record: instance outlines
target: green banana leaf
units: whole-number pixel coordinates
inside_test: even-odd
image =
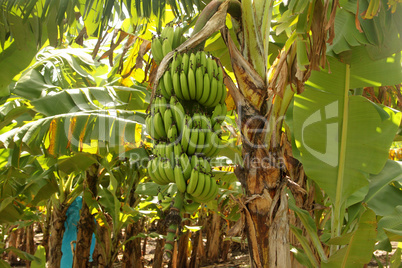
[[[376,215],[372,210],[368,209],[362,214],[358,224],[358,228],[350,234],[348,234],[347,245],[339,250],[329,258],[327,262],[323,262],[322,265],[323,268],[352,268],[354,267],[359,268],[370,262],[372,254],[376,240],[377,231],[376,230]]]
[[[363,202],[367,203],[368,207],[374,211],[377,215],[384,216],[389,215],[393,213],[396,206],[402,204],[402,189],[399,188],[392,184],[393,181],[402,182],[402,162],[388,160],[383,170],[379,174],[370,176],[368,181],[370,181],[368,194],[367,194]]]
[[[373,61],[369,59],[364,48],[357,48],[350,52],[350,72],[347,65],[328,56],[331,73],[326,70],[319,72],[314,71],[306,85],[306,90],[300,95],[296,95],[294,102],[293,115],[293,123],[295,142],[297,149],[294,154],[303,164],[307,175],[319,185],[328,194],[332,201],[339,205],[346,201],[351,195],[366,186],[363,193],[359,193],[359,197],[354,199],[354,202],[362,200],[367,193],[369,183],[368,178],[369,174],[378,174],[383,168],[388,157],[388,151],[401,120],[401,114],[389,108],[377,105],[360,96],[349,96],[349,89],[358,87],[386,85],[399,83],[402,79],[399,63],[385,60]]]
[[[382,218],[378,223],[378,233],[377,240],[380,241],[376,246],[377,249],[383,249],[381,250],[391,251],[392,249],[390,241],[397,241],[402,242],[402,205],[398,205],[394,210],[393,213]]]

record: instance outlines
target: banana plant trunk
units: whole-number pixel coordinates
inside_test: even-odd
[[[89,208],[83,197],[82,202],[82,207],[80,213],[80,219],[78,225],[78,229],[76,247],[74,254],[73,268],[83,268],[87,267],[89,262],[90,252],[92,237],[96,227],[95,224],[94,217],[91,213]],[[90,166],[86,172],[86,177],[84,181],[84,191],[88,191],[92,194],[92,198],[96,198],[97,194],[97,184],[99,164],[94,164]]]
[[[53,207],[52,213],[52,217],[50,230],[49,249],[49,256],[47,264],[47,267],[52,267],[56,268],[60,267],[60,264],[62,256],[62,250],[61,252],[62,245],[62,241],[65,230],[64,224],[66,220],[67,216],[66,215],[68,207],[62,204],[60,207]]]

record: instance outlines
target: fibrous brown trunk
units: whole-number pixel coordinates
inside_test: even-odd
[[[215,212],[211,212],[210,217],[208,222],[207,239],[206,249],[208,258],[208,262],[213,263],[215,263],[219,261],[219,260],[221,245],[219,242],[221,234],[221,218],[219,214]]]
[[[45,220],[43,224],[42,231],[43,229],[43,236],[42,245],[45,249],[46,260],[48,260],[49,256],[49,244],[50,230],[51,220],[52,210],[51,201],[48,201],[47,207],[46,210],[46,215]]]
[[[67,207],[61,204],[61,208],[55,207],[53,208],[52,213],[49,244],[49,257],[47,263],[47,267],[52,267],[56,268],[60,267],[60,264],[62,256],[62,251],[61,251],[63,235],[64,235],[65,228],[64,224],[66,220]]]
[[[165,239],[157,239],[156,244],[153,263],[152,267],[155,268],[163,267],[163,256],[165,243]],[[157,232],[160,234],[166,235],[166,226],[164,220],[160,219],[162,220],[158,220],[157,227]]]
[[[80,213],[80,219],[78,223],[78,231],[77,236],[76,247],[74,253],[73,268],[87,268],[89,261],[92,236],[95,231],[96,226],[95,224],[94,217],[91,213],[89,208],[83,197],[82,202],[82,207]],[[96,199],[97,193],[97,186],[98,170],[99,166],[96,164],[91,165],[86,172],[86,177],[84,181],[84,191],[88,191],[92,194],[92,198]]]
[[[188,261],[188,242],[190,239],[190,231],[187,231],[187,232],[181,235],[179,239],[178,246],[177,265],[176,267],[185,268],[187,267]],[[182,227],[185,225],[190,225],[190,220],[185,220],[187,221],[182,222]],[[187,214],[188,215],[184,215],[184,218],[188,218],[191,217]]]
[[[26,252],[33,255],[35,253],[35,249],[34,236],[33,224],[29,225],[31,226],[26,227],[26,237],[25,241],[26,247]],[[31,261],[27,260],[26,261],[26,267],[29,268],[31,267]]]
[[[124,268],[135,267],[141,268],[145,265],[143,265],[142,256],[141,241],[141,237],[139,237],[126,243],[125,248],[123,255],[123,263],[122,267]],[[138,222],[136,222],[128,225],[126,229],[126,239],[129,239],[131,237],[136,236],[143,231],[143,221],[141,220]]]

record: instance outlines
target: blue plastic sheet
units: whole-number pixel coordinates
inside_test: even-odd
[[[73,254],[71,248],[71,242],[76,241],[77,237],[77,231],[78,233],[77,227],[80,217],[80,210],[82,207],[82,196],[78,196],[72,203],[68,209],[66,214],[67,218],[65,222],[65,231],[62,242],[62,251],[61,268],[71,268],[73,264]],[[89,261],[92,261],[92,256],[95,246],[95,236],[93,233],[91,244],[90,253],[90,257]],[[75,242],[73,245],[75,249]]]

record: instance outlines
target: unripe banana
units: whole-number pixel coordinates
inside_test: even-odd
[[[155,183],[162,185],[164,184],[164,182],[158,179],[156,175],[155,177],[155,173],[152,170],[152,161],[151,159],[148,163],[147,168],[149,176]]]
[[[210,174],[211,172],[211,167],[209,162],[206,158],[202,159],[204,160],[204,165],[205,173]]]
[[[202,69],[203,73],[203,76],[205,72],[206,74],[207,67],[207,63],[208,55],[204,52],[206,51],[201,51],[200,61],[200,65]]]
[[[188,203],[186,202],[184,203],[184,207],[185,211],[191,215],[195,213],[198,209],[200,205],[200,203],[196,202],[193,200],[192,199],[192,203]]]
[[[154,37],[151,44],[151,50],[154,60],[158,63],[160,63],[162,60],[163,59],[162,46],[161,40],[157,37]]]
[[[173,81],[173,86],[174,92],[177,98],[182,99],[184,99],[181,89],[180,74],[179,70],[178,72],[177,70],[173,75],[172,79]]]
[[[175,163],[174,162],[174,144],[172,143],[170,143],[165,146],[165,153],[167,160],[168,158],[170,162],[172,167],[173,167]]]
[[[214,109],[211,117],[212,125],[213,125],[217,122],[219,122],[222,111],[222,107],[221,105],[217,105]]]
[[[164,113],[163,116],[164,128],[165,130],[169,130],[171,127],[173,123],[173,113],[171,109],[172,108],[167,108]]]
[[[171,64],[171,70],[170,68],[171,74],[172,79],[174,74],[174,73],[179,72],[181,69],[181,62],[182,58],[181,54],[180,54],[176,52],[174,55],[173,60]]]
[[[184,177],[186,180],[190,178],[191,174],[191,170],[192,170],[191,166],[190,161],[186,153],[182,153],[180,156],[180,163],[183,170],[183,173]]]
[[[206,132],[207,130],[202,129],[198,129],[198,135],[197,146],[195,151],[198,153],[201,153],[205,146],[205,138]]]
[[[190,69],[193,70],[194,73],[195,71],[197,63],[196,60],[196,55],[193,53],[191,53],[189,59],[189,68],[190,66],[189,71]]]
[[[192,169],[197,168],[195,169],[200,170],[198,157],[197,155],[193,155],[192,157],[191,155],[191,167]]]
[[[202,55],[201,51],[198,51],[196,54],[196,70],[199,66],[200,68],[201,62],[201,55]]]
[[[185,52],[182,56],[182,70],[186,76],[188,74],[189,62],[189,55],[186,53]]]
[[[163,79],[160,79],[158,84],[158,88],[157,88],[161,95],[162,94],[165,98],[169,99],[171,94],[168,94],[165,87]]]
[[[171,126],[168,131],[168,136],[167,136],[169,141],[172,143],[173,143],[178,140],[178,132],[177,128],[175,124],[171,125]]]
[[[204,88],[203,89],[204,78],[203,73],[204,75],[203,68],[205,67],[198,67],[196,70],[195,74],[196,88],[196,95],[195,100],[199,101],[201,99]]]
[[[221,117],[223,118],[222,121],[224,121],[227,113],[227,107],[225,103],[223,102],[221,105]]]
[[[180,192],[185,193],[186,191],[187,186],[183,173],[182,168],[178,165],[176,165],[174,169],[174,177],[177,187]]]
[[[178,144],[174,144],[174,160],[175,166],[177,163],[181,163],[180,159],[182,154],[183,154],[182,148],[180,143],[176,143]]]
[[[198,196],[198,198],[205,201],[205,198],[210,194],[212,182],[211,184],[211,178],[208,174],[204,174],[205,181],[204,186],[202,193]]]
[[[173,117],[177,125],[178,131],[178,133],[181,133],[183,129],[183,120],[185,116],[184,108],[181,103],[180,103],[176,97],[171,97],[170,102],[170,106],[172,110],[173,114]]]
[[[210,192],[205,198],[205,202],[208,202],[216,198],[216,197],[218,193],[219,188],[215,180],[216,179],[211,178],[211,188]]]
[[[187,184],[187,189],[186,189],[188,194],[193,194],[197,186],[198,182],[198,177],[199,173],[198,170],[194,169],[192,169],[188,185]]]
[[[172,45],[173,50],[177,48],[181,43],[180,40],[182,31],[180,27],[176,27],[174,30]]]
[[[190,94],[190,98],[191,100],[195,100],[196,98],[196,80],[194,70],[190,68],[188,74],[187,81],[188,79],[188,87]]]
[[[172,94],[173,91],[174,93],[173,86],[173,81],[171,75],[172,74],[168,71],[166,71],[163,76],[163,83],[165,87],[166,93],[167,93],[169,97],[169,99]],[[162,78],[160,81],[161,82]]]
[[[166,137],[167,135],[166,131],[165,130],[163,120],[160,112],[159,112],[154,115],[153,122],[155,130],[155,131],[159,137]]]
[[[213,78],[211,82],[211,85],[210,94],[206,102],[202,104],[204,104],[207,107],[211,107],[214,101],[216,100],[218,88],[218,82],[216,78]]]
[[[165,25],[167,26],[163,28],[161,32],[161,37],[165,39],[169,39],[171,43],[173,41],[174,35],[174,30],[172,26],[170,25]]]
[[[209,76],[209,77],[211,81],[214,77],[214,60],[211,58],[207,58],[207,63],[206,68],[207,66],[207,72]]]
[[[165,164],[167,160],[162,158],[158,157],[157,164],[157,170],[160,175],[160,177],[167,185],[170,181],[168,177],[166,172],[165,171]]]
[[[159,110],[162,116],[162,118],[165,112],[168,107],[167,101],[163,96],[159,96],[158,98],[159,100],[158,104],[159,106]]]
[[[198,198],[203,192],[205,185],[205,174],[203,172],[199,172],[198,177],[198,181],[197,186],[195,190],[192,194],[193,196]]]
[[[158,158],[155,158],[151,160],[151,172],[155,180],[154,180],[157,184],[164,185],[168,184],[168,182],[163,179],[162,176],[159,171],[158,164]]]
[[[198,135],[199,134],[198,129],[192,129],[191,134],[189,145],[188,144],[187,152],[189,155],[193,155],[194,154],[197,147]]]
[[[217,77],[219,82],[222,83],[223,83],[223,71],[222,67],[218,66],[217,67],[218,74]]]
[[[184,152],[187,152],[189,146],[190,140],[191,129],[188,127],[188,123],[184,123],[183,125],[183,129],[181,143],[182,147]]]
[[[181,91],[184,98],[184,100],[189,100],[191,99],[188,85],[187,76],[187,72],[186,74],[183,70],[180,74],[180,81]]]
[[[210,94],[210,89],[211,83],[209,75],[206,72],[204,75],[203,86],[203,90],[202,95],[198,102],[202,104],[203,104],[207,101]]]
[[[168,39],[164,39],[162,44],[162,48],[163,56],[164,57],[170,52],[172,51],[172,45],[170,40]]]
[[[214,107],[220,104],[222,97],[222,96],[224,93],[221,82],[217,81],[217,88],[216,95],[213,101],[209,106],[212,107]]]
[[[174,170],[169,159],[165,159],[164,164],[164,168],[165,168],[164,170],[167,177],[170,182],[175,182],[175,175]]]

